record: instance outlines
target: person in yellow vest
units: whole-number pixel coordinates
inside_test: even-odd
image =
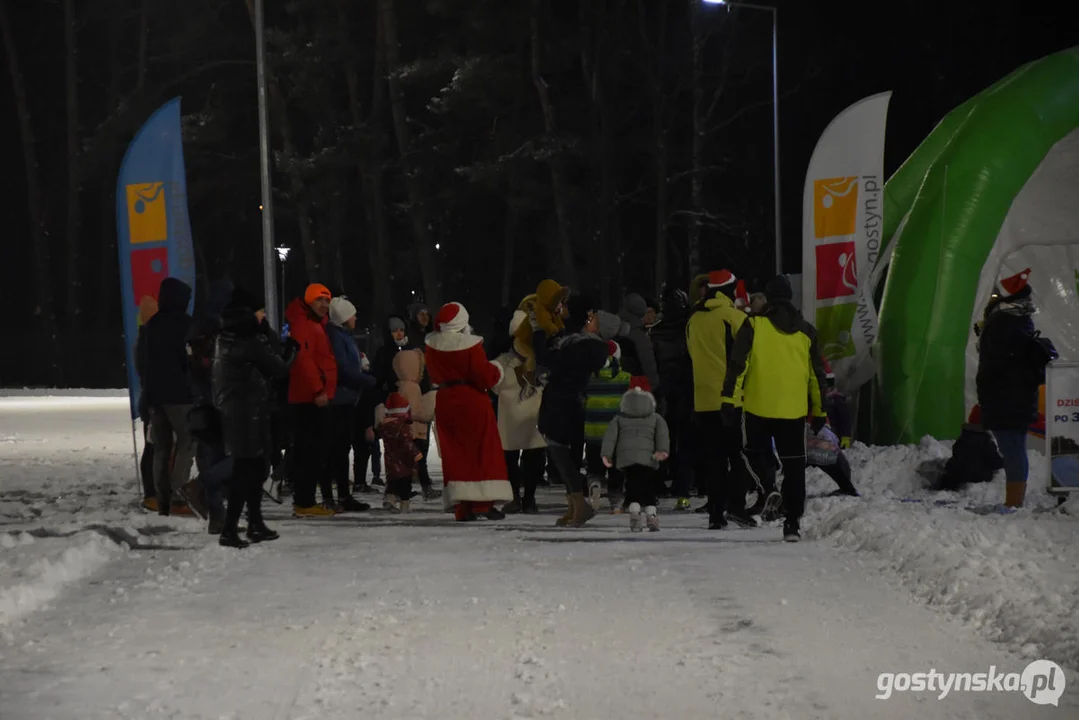
[[[709,529],[724,529],[730,519],[743,526],[752,527],[757,523],[745,511],[746,490],[741,456],[742,442],[736,428],[724,426],[721,410],[723,405],[723,383],[728,369],[728,358],[736,337],[747,319],[746,314],[735,307],[734,298],[737,288],[737,278],[728,269],[709,273],[702,290],[702,298],[686,325],[687,344],[693,368],[695,421],[697,430],[697,448],[695,464],[698,481],[703,480],[708,493]],[[688,505],[688,498],[678,498],[676,508],[683,509]]]
[[[800,538],[800,521],[805,505],[806,436],[805,425],[811,414],[813,433],[819,433],[827,421],[822,404],[822,389],[825,385],[825,371],[817,344],[816,331],[792,304],[793,291],[786,276],[777,276],[766,285],[767,307],[762,315],[750,317],[737,333],[726,372],[723,388],[723,416],[726,427],[741,427],[746,470],[756,479],[763,477],[773,444],[783,467],[782,503],[785,509],[784,540],[796,543]]]

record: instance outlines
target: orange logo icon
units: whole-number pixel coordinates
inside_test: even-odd
[[[849,177],[814,180],[814,226],[816,238],[854,235],[857,219],[858,177]]]
[[[126,185],[126,195],[128,212],[130,241],[132,244],[164,241],[168,239],[168,229],[164,188],[162,182]]]

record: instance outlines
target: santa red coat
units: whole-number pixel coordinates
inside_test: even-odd
[[[438,387],[435,414],[435,430],[442,461],[446,503],[511,501],[513,497],[496,420],[488,393],[502,381],[502,367],[487,360],[482,347],[482,338],[469,334],[454,332],[434,332],[426,338],[425,359],[431,382]]]

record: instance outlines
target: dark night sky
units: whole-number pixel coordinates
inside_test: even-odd
[[[1025,62],[1079,43],[1079,12],[1072,3],[1055,12],[1051,3],[894,1],[890,2],[810,2],[802,0],[779,0],[781,93],[798,90],[781,102],[781,145],[785,255],[792,260],[800,254],[801,198],[806,165],[819,134],[836,113],[863,96],[886,90],[894,91],[888,124],[885,174],[891,174],[947,111]],[[43,0],[7,0],[17,32],[24,72],[29,85],[49,203],[64,203],[64,126],[63,41],[59,3]],[[0,193],[6,247],[15,249],[0,266],[0,282],[6,298],[20,293],[26,284],[26,207],[22,153],[6,58],[0,60]],[[738,10],[752,37],[759,38],[762,65],[770,64],[770,13]],[[770,129],[737,142],[752,143],[758,161],[745,169],[747,175],[771,177],[772,149]],[[90,54],[81,56],[80,78],[84,84],[81,101],[89,107],[100,84],[95,66],[106,61]],[[817,63],[822,71],[809,81],[798,81],[803,66]],[[728,9],[708,5],[705,13],[714,19]],[[768,75],[762,74],[760,97],[769,98]],[[761,123],[770,123],[770,107],[757,112]],[[257,196],[257,186],[243,195]],[[62,231],[62,221],[52,231]]]

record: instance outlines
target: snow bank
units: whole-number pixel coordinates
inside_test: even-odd
[[[1045,512],[1058,504],[1035,479],[1044,476],[1045,462],[1040,453],[1031,450],[1031,477],[1026,508],[1012,514],[975,514],[971,509],[1003,501],[1004,485],[1002,473],[991,483],[973,487],[961,493],[932,493],[924,490],[916,469],[922,461],[950,455],[950,444],[926,439],[918,447],[854,448],[850,453],[855,483],[865,498],[822,498],[809,501],[808,537],[824,539],[859,554],[873,569],[893,573],[915,597],[950,614],[1029,659],[1046,658],[1073,670],[1079,669],[1079,586],[1075,555],[1079,517],[1059,512]],[[830,490],[830,481],[817,471],[811,471],[810,494]],[[937,501],[955,502],[950,506],[938,506]]]
[[[121,552],[115,543],[94,533],[83,533],[79,540],[64,539],[53,542],[35,540],[29,533],[0,534],[0,590],[0,627],[23,617],[53,600],[68,586],[91,575]]]
[[[116,389],[85,389],[55,388],[0,388],[0,400],[7,398],[58,398],[81,399],[122,397],[129,398],[129,392],[126,388]]]

